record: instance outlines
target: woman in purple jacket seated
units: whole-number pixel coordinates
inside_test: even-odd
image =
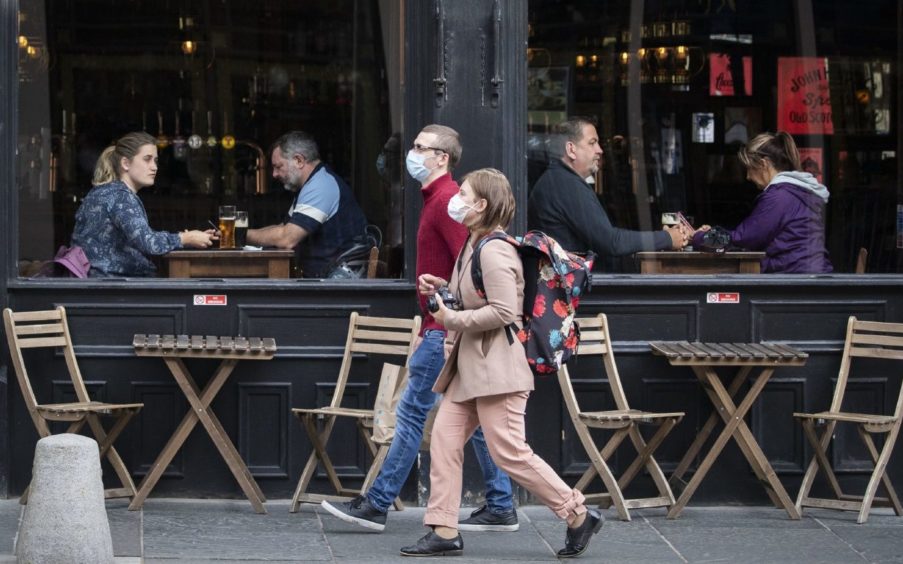
[[[763,191],[756,199],[753,212],[733,230],[728,232],[731,246],[766,252],[760,266],[763,273],[827,273],[833,271],[825,245],[824,213],[829,197],[828,189],[818,182],[812,174],[801,171],[799,152],[792,137],[788,133],[779,131],[775,134],[763,133],[755,137],[739,151],[739,158],[747,169],[747,178]],[[724,245],[726,237],[714,237],[708,226],[704,226],[693,235],[694,248],[710,248]],[[711,245],[713,239],[720,240],[720,244]]]

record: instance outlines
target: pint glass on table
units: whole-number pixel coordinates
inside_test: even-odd
[[[235,245],[238,249],[242,249],[247,243],[248,217],[248,211],[237,211],[235,218]]]
[[[235,229],[236,211],[235,206],[220,206],[219,211],[219,220],[218,225],[220,233],[220,249],[235,249]]]

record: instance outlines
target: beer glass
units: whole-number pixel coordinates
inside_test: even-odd
[[[234,205],[219,206],[219,221],[218,225],[220,233],[220,249],[235,249],[235,231],[236,209]]]
[[[248,216],[248,211],[237,211],[235,217],[235,244],[236,248],[241,249],[247,244]]]

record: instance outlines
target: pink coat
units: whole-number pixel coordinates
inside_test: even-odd
[[[520,327],[523,302],[524,281],[522,262],[515,248],[505,241],[495,240],[486,244],[481,250],[481,262],[486,298],[480,298],[472,282],[471,271],[472,246],[468,240],[460,262],[460,273],[457,262],[449,283],[449,290],[463,302],[463,311],[449,311],[444,324],[447,330],[455,332],[453,348],[433,388],[435,392],[444,393],[451,401],[462,402],[478,397],[534,390],[534,377],[528,365],[522,344],[514,336],[514,342],[510,344],[505,327],[514,321]]]

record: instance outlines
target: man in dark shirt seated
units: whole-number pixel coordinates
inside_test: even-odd
[[[356,245],[366,243],[366,219],[347,183],[320,160],[317,144],[309,134],[299,131],[293,131],[283,135],[274,143],[271,158],[273,178],[283,183],[285,189],[298,192],[283,224],[248,230],[247,239],[250,244],[295,250],[304,277],[321,278],[329,277],[336,257]]]
[[[552,140],[552,155],[549,166],[534,186],[529,198],[528,215],[528,228],[541,230],[555,239],[568,251],[581,252],[592,251],[604,257],[621,256],[643,251],[679,249],[686,245],[690,234],[683,233],[678,226],[657,231],[635,231],[614,227],[594,191],[585,179],[598,171],[603,153],[595,125],[587,118],[573,117],[558,125]]]

